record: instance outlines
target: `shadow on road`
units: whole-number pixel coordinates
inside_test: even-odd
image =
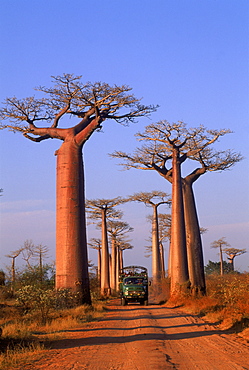
[[[109,314],[93,327],[90,325],[79,329],[65,330],[69,333],[77,333],[78,337],[82,332],[82,337],[68,339],[64,339],[57,341],[52,345],[53,349],[61,349],[85,346],[103,345],[117,343],[128,343],[138,341],[144,341],[157,340],[166,341],[182,340],[192,338],[211,336],[215,334],[224,334],[224,331],[214,330],[211,323],[210,324],[199,322],[183,320],[180,324],[172,324],[171,319],[176,319],[194,317],[191,315],[186,315],[179,312],[172,313],[172,309],[164,307],[156,307],[157,313],[153,311],[154,307],[149,306],[145,307],[135,306],[130,306],[117,308],[117,306],[112,306],[107,308]],[[168,333],[167,331],[173,328],[179,328],[173,333]],[[161,326],[158,320],[164,319]],[[167,327],[167,319],[169,319],[169,324]],[[205,325],[205,330],[201,329]],[[131,324],[127,324],[130,320]],[[207,329],[210,325],[210,330]]]
[[[85,338],[69,339],[61,340],[53,344],[53,349],[61,349],[79,347],[84,346],[113,344],[116,343],[128,343],[137,341],[164,340],[170,341],[186,339],[191,338],[201,337],[224,333],[225,332],[211,330],[209,331],[201,331],[170,334],[162,333],[150,333],[138,334],[126,336],[125,335],[119,336],[94,336]],[[123,329],[116,329],[116,331],[121,330],[123,333]]]

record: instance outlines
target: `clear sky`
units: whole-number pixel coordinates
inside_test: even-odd
[[[130,152],[139,144],[133,135],[148,124],[163,119],[173,122],[182,120],[192,127],[200,125],[215,129],[228,128],[235,132],[221,139],[216,149],[232,149],[242,154],[245,159],[230,170],[222,173],[207,173],[198,180],[194,187],[201,226],[209,229],[203,237],[205,261],[218,261],[217,250],[210,249],[210,242],[223,237],[235,248],[247,248],[248,253],[235,259],[235,267],[241,271],[249,270],[249,134],[248,126],[249,80],[249,0],[94,0],[90,1],[74,0],[10,0],[0,2],[0,40],[1,48],[0,71],[0,101],[12,96],[22,98],[35,94],[33,88],[39,85],[49,86],[52,75],[71,73],[82,76],[83,81],[100,81],[118,85],[126,84],[132,87],[135,95],[142,98],[143,104],[159,104],[160,108],[151,116],[151,120],[144,118],[129,127],[123,127],[114,122],[104,122],[104,133],[94,133],[84,149],[87,198],[110,198],[129,195],[141,191],[161,190],[170,193],[170,185],[156,173],[136,170],[121,171],[117,161],[107,155],[115,150]],[[56,159],[54,153],[61,143],[55,140],[34,143],[17,134],[5,130],[0,132],[0,188],[5,189],[1,198],[0,269],[11,262],[5,255],[18,248],[28,239],[37,244],[48,245],[53,260],[55,249],[55,179]],[[134,250],[125,252],[125,263],[150,266],[150,260],[144,257],[144,247],[147,243],[150,225],[146,221],[146,216],[152,211],[141,204],[132,204],[120,207],[124,212],[123,220],[135,229],[131,236]],[[88,237],[100,237],[99,231],[89,226]],[[96,251],[91,250],[88,257],[96,262]],[[170,212],[162,207],[160,211]]]

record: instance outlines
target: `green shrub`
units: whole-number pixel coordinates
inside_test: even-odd
[[[38,311],[40,314],[41,322],[45,324],[47,320],[52,309],[62,309],[71,308],[77,305],[79,300],[79,297],[77,293],[72,293],[70,290],[66,289],[57,290],[40,288],[39,286],[28,285],[23,287],[16,292],[17,298],[16,300],[23,310],[24,313],[27,313],[31,311]]]

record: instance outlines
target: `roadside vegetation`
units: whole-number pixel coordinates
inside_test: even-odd
[[[47,269],[43,268],[42,279],[38,279],[39,273],[39,266],[33,266],[33,280],[31,269],[25,269],[17,274],[15,278],[15,285],[10,281],[5,282],[3,271],[0,289],[0,369],[3,370],[21,368],[26,364],[38,359],[43,354],[43,350],[51,345],[53,341],[57,340],[65,335],[62,331],[72,328],[81,326],[93,321],[98,320],[103,316],[105,309],[106,301],[100,300],[99,289],[97,280],[93,275],[91,279],[92,305],[79,305],[79,297],[77,293],[73,293],[65,289],[54,291],[54,276],[50,273],[52,268],[50,265]]]
[[[22,247],[8,255],[11,260],[11,267],[5,272],[0,270],[0,370],[20,368],[43,355],[44,349],[49,347],[56,340],[65,337],[65,330],[81,326],[103,317],[107,301],[103,296],[101,289],[99,269],[89,263],[95,272],[89,274],[91,298],[92,304],[81,304],[80,292],[76,292],[66,289],[55,289],[55,271],[54,264],[44,263],[49,254],[47,247],[42,245],[35,246],[31,240],[27,240]],[[205,268],[207,290],[205,295],[195,294],[190,290],[184,291],[179,295],[172,296],[170,288],[170,278],[162,278],[161,282],[153,283],[150,289],[149,300],[155,298],[155,302],[159,302],[166,307],[177,307],[191,314],[196,315],[226,331],[235,332],[242,336],[249,342],[249,273],[241,274],[234,270],[234,266],[221,258],[222,263],[209,261]],[[124,231],[131,230],[128,224],[120,223],[116,231],[121,229],[121,235]],[[25,263],[23,267],[16,267],[16,258],[21,258]],[[109,297],[117,297],[117,286]],[[158,297],[158,286],[162,286]],[[157,293],[157,297],[153,297],[153,291]]]
[[[182,310],[194,315],[197,315],[206,321],[218,326],[220,330],[225,330],[231,333],[237,333],[249,342],[249,273],[244,273],[240,274],[235,272],[236,273],[228,273],[223,275],[219,275],[214,273],[206,276],[207,294],[201,297],[192,296],[189,294],[184,294],[180,297],[171,297],[167,300],[169,296],[169,284],[167,279],[164,280],[162,294],[160,298],[163,300],[160,302],[169,307],[178,307]]]
[[[84,325],[88,322],[101,319],[104,314],[106,302],[100,299],[98,280],[94,276],[91,280],[92,305],[78,305],[77,296],[65,290],[55,292],[48,282],[44,281],[45,286],[33,285],[25,285],[13,292],[8,285],[0,286],[0,334],[0,369],[2,370],[18,368],[42,356],[44,349],[49,347],[53,341],[60,339],[66,334],[62,331]],[[198,297],[186,294],[176,298],[170,297],[169,281],[165,278],[162,283],[161,302],[164,306],[179,308],[191,314],[198,315],[206,321],[219,326],[221,330],[237,333],[249,342],[249,273],[228,273],[222,276],[215,273],[207,274],[207,294],[202,297]]]

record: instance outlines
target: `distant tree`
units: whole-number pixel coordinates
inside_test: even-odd
[[[160,214],[158,215],[159,223],[159,240],[160,250],[160,254],[162,269],[162,277],[166,278],[165,277],[165,269],[164,250],[164,242],[168,240],[170,243],[171,225],[171,215],[169,214]]]
[[[97,272],[97,276],[99,280],[99,284],[100,283],[101,271],[101,239],[97,238],[91,238],[90,242],[88,244],[92,249],[96,249],[98,252],[98,257]]]
[[[171,204],[171,200],[169,199],[169,195],[161,191],[152,191],[150,192],[145,192],[135,193],[134,195],[127,197],[127,201],[132,201],[141,202],[148,206],[152,207],[153,211],[152,222],[152,277],[155,284],[156,285],[162,276],[162,270],[160,254],[159,232],[158,219],[158,207],[163,204],[167,204],[168,206]]]
[[[91,303],[89,283],[85,214],[84,178],[82,151],[85,143],[95,131],[100,130],[104,121],[109,119],[124,124],[135,121],[139,117],[147,116],[158,107],[142,105],[139,99],[130,93],[131,89],[125,85],[121,86],[114,85],[113,87],[105,83],[98,82],[94,83],[81,83],[81,76],[75,76],[71,74],[64,74],[60,76],[52,77],[53,86],[48,88],[42,86],[36,89],[40,94],[38,98],[32,97],[21,99],[15,97],[7,98],[0,112],[1,128],[6,128],[12,131],[23,133],[24,137],[34,142],[39,143],[48,139],[57,139],[62,141],[61,147],[56,151],[57,161],[57,192],[56,243],[57,247],[56,258],[56,288],[69,288],[73,291],[82,294],[81,303]],[[66,117],[70,117],[72,126],[67,128],[59,127]],[[40,97],[42,93],[44,97]]]
[[[171,241],[170,240],[171,217],[171,216],[172,215],[168,214],[159,213],[158,216],[159,236],[159,241],[160,259],[162,277],[165,277],[165,268],[164,249],[164,242],[167,240]],[[152,248],[151,244],[150,244],[151,245],[145,247],[146,249],[146,253],[145,257],[149,257],[150,256],[152,252]],[[147,218],[151,223],[153,218],[153,217],[151,215],[147,216]],[[150,242],[151,243],[151,237],[150,239],[149,238]]]
[[[32,260],[34,257],[34,250],[35,246],[32,240],[28,240],[28,239],[24,241],[22,248],[22,259],[25,261],[28,268],[32,269]]]
[[[123,258],[123,253],[125,250],[129,250],[134,248],[134,246],[130,244],[130,240],[128,240],[124,237],[118,237],[117,243],[118,249],[118,256],[119,254],[118,264],[117,273],[119,273],[120,269],[122,269],[124,267]]]
[[[48,247],[41,244],[37,245],[34,244],[32,240],[26,240],[23,245],[22,248],[22,257],[25,262],[26,262],[27,266],[30,270],[37,269],[37,264],[34,265],[33,261],[38,259],[38,264],[39,266],[40,276],[39,278],[42,283],[43,275],[43,267],[44,261],[48,256],[49,249]]]
[[[120,244],[123,240],[127,233],[132,232],[134,229],[126,222],[119,220],[109,220],[107,223],[107,231],[110,236],[111,240],[111,255],[110,278],[110,284],[112,293],[117,291],[117,273],[119,273],[119,267],[118,263],[119,255],[119,248]]]
[[[34,252],[34,257],[38,257],[39,265],[40,276],[40,280],[42,283],[44,272],[43,274],[44,259],[46,259],[48,257],[49,249],[47,246],[40,244],[36,246],[35,245]]]
[[[16,269],[15,265],[16,259],[21,253],[23,250],[23,246],[15,251],[9,252],[11,253],[5,256],[12,259],[11,270],[11,289],[12,293],[14,293],[16,280]]]
[[[246,249],[227,248],[223,249],[223,251],[227,254],[229,262],[231,265],[231,270],[234,271],[234,259],[235,257],[243,254],[246,253]]]
[[[217,248],[219,249],[220,263],[220,275],[223,275],[224,273],[224,268],[223,253],[224,247],[228,247],[230,246],[229,243],[226,242],[224,237],[221,238],[211,243],[211,248]]]
[[[221,263],[219,262],[214,262],[209,260],[208,264],[205,267],[205,274],[208,275],[214,274],[219,275],[221,270]],[[223,274],[227,274],[233,272],[231,269],[231,264],[225,261],[223,261]]]
[[[108,237],[107,234],[107,219],[110,217],[116,217],[121,215],[114,210],[114,207],[124,202],[122,197],[117,197],[112,199],[99,199],[87,200],[86,204],[86,208],[89,216],[89,218],[97,220],[101,219],[102,238],[101,259],[101,296],[109,296],[111,293],[110,284],[109,261]]]

